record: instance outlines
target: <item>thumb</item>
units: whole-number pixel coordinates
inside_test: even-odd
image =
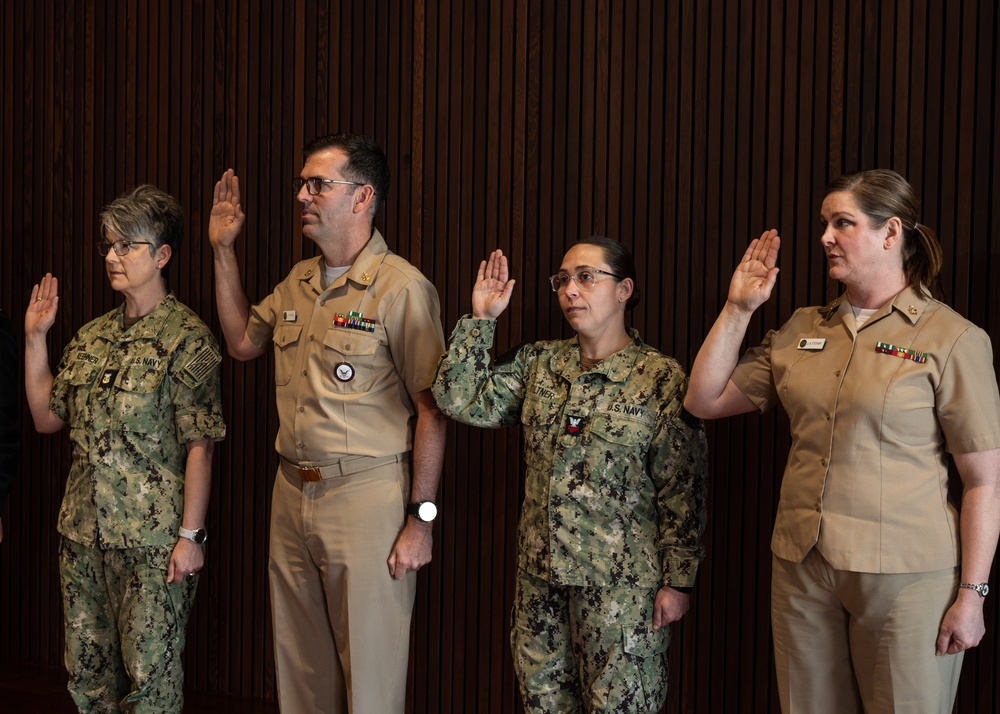
[[[947,653],[951,639],[951,634],[949,631],[941,630],[936,641],[936,655],[940,656]]]

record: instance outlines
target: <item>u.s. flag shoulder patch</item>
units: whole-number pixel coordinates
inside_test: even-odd
[[[184,365],[182,372],[182,376],[193,385],[199,385],[212,374],[217,365],[221,362],[221,355],[210,345],[206,345],[194,355],[190,361]]]

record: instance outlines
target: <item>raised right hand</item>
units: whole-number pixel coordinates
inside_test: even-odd
[[[54,323],[58,308],[58,280],[47,272],[40,282],[33,287],[29,304],[25,314],[24,328],[26,336],[44,336]]]
[[[497,319],[509,304],[513,288],[516,281],[509,278],[509,272],[507,258],[503,255],[501,250],[497,249],[491,253],[488,260],[481,261],[477,274],[477,280],[474,286],[472,296],[472,316],[476,319]]]
[[[208,237],[213,248],[219,247],[230,248],[241,231],[245,218],[240,201],[239,181],[233,169],[227,169],[214,187],[214,200],[208,228]]]
[[[752,241],[744,255],[732,278],[727,299],[730,305],[748,312],[753,312],[768,299],[775,284],[779,270],[776,266],[780,240],[777,230],[771,229]]]

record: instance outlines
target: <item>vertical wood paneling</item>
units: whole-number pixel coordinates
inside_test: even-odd
[[[138,182],[151,182],[179,197],[187,216],[186,241],[171,274],[171,287],[219,333],[206,228],[214,181],[230,165],[239,174],[248,221],[237,248],[249,296],[258,300],[314,247],[302,237],[288,183],[301,167],[301,146],[316,134],[342,130],[371,134],[387,149],[393,185],[378,223],[393,249],[422,268],[440,291],[446,334],[465,311],[478,262],[497,246],[509,256],[518,288],[497,329],[497,353],[523,341],[563,336],[569,332],[546,281],[573,240],[597,232],[621,239],[636,255],[643,300],[631,318],[646,340],[688,365],[724,300],[731,272],[750,239],[771,226],[782,231],[781,274],[775,296],[751,323],[747,342],[755,342],[799,305],[823,303],[840,291],[826,276],[816,219],[825,182],[844,171],[886,165],[910,177],[945,248],[944,289],[952,305],[1000,341],[1000,301],[991,278],[1000,275],[1000,83],[1000,15],[993,0],[822,0],[805,4],[763,0],[552,0],[416,0],[411,2],[216,0],[47,0],[2,4],[0,118],[0,302],[20,325],[32,284],[47,270],[60,277],[61,311],[49,337],[52,364],[80,325],[118,304],[93,249],[100,207]],[[515,531],[523,478],[517,430],[483,431],[452,425],[432,564],[420,572],[411,663],[413,712],[519,712],[507,635],[515,562]],[[673,632],[668,712],[777,711],[770,655],[768,612],[770,533],[789,436],[785,417],[769,413],[710,424],[713,475],[708,551],[690,614]],[[248,365],[225,359],[222,387],[230,434],[216,452],[207,565],[188,635],[187,674],[190,687],[264,698],[275,696],[266,564],[270,490],[276,466],[272,362],[267,357]],[[0,548],[0,658],[55,664],[61,659],[61,615],[55,559],[55,520],[70,456],[67,438],[35,435],[23,406],[24,469],[4,515],[5,540]],[[957,710],[999,710],[997,598],[986,600],[987,637],[966,659]]]

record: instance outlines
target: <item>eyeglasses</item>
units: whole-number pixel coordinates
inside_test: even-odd
[[[309,194],[315,196],[320,194],[325,184],[339,184],[355,186],[362,186],[366,184],[353,181],[312,177],[307,178],[297,177],[292,180],[291,185],[296,196],[300,191],[304,184]]]
[[[153,245],[153,242],[143,241],[136,241],[120,239],[112,243],[102,240],[96,242],[95,246],[97,251],[100,256],[104,257],[108,255],[109,251],[113,248],[116,255],[121,256],[126,256],[129,252],[132,245]]]
[[[568,286],[570,279],[573,279],[577,286],[582,290],[588,290],[592,289],[596,282],[598,274],[607,275],[618,280],[622,280],[623,278],[610,272],[594,268],[580,268],[573,273],[561,272],[553,275],[549,278],[553,292],[558,292]]]

